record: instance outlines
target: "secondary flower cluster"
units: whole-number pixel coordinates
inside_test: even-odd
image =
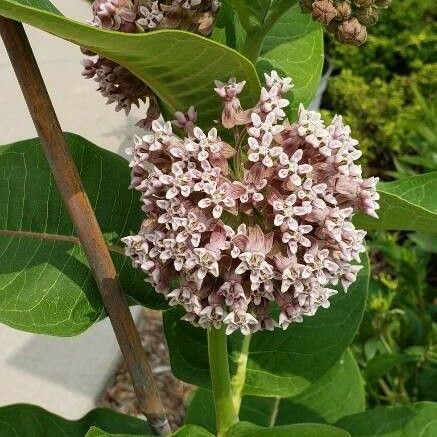
[[[367,26],[375,25],[378,20],[378,9],[388,7],[392,0],[300,0],[300,4],[303,11],[311,14],[315,21],[319,21],[330,33],[334,34],[339,41],[346,44],[357,46],[361,45],[367,40]]]
[[[364,231],[355,229],[351,219],[355,211],[359,210],[376,217],[378,195],[375,189],[377,178],[362,179],[360,166],[355,163],[362,153],[356,147],[358,142],[351,138],[349,129],[338,115],[326,127],[319,113],[300,108],[297,123],[289,124],[284,110],[290,102],[284,96],[293,86],[290,78],[280,78],[274,70],[267,78],[256,107],[243,111],[238,97],[245,84],[232,79],[228,83],[216,82],[215,91],[223,100],[222,126],[234,134],[235,142],[232,146],[219,137],[217,127],[204,131],[196,126],[196,113],[193,107],[186,113],[177,113],[174,122],[153,121],[151,133],[135,138],[135,145],[127,151],[132,157],[132,187],[140,192],[144,210],[147,215],[138,234],[124,238],[126,249],[134,264],[148,274],[157,291],[164,294],[172,305],[181,304],[186,310],[185,319],[202,327],[227,325],[227,334],[239,329],[245,335],[260,329],[274,330],[275,325],[285,329],[293,322],[301,322],[304,316],[313,316],[320,307],[329,308],[329,298],[338,292],[332,287],[340,282],[345,290],[354,282],[361,267],[357,264],[363,251]],[[173,128],[186,132],[184,137],[177,135]],[[274,308],[279,308],[279,319],[273,316]]]
[[[92,24],[102,28],[125,32],[141,32],[166,28],[177,28],[207,35],[210,34],[220,5],[218,0],[100,0],[95,0],[92,5],[93,15]]]
[[[90,23],[94,26],[115,31],[134,33],[147,32],[158,29],[175,28],[201,34],[207,36],[211,33],[220,5],[217,0],[96,0],[92,4],[93,17]],[[83,76],[88,79],[94,79],[98,84],[98,90],[107,100],[107,104],[116,103],[115,111],[124,110],[128,115],[133,104],[139,107],[141,101],[146,104],[146,118],[139,122],[140,126],[150,128],[152,121],[158,118],[160,111],[154,94],[148,86],[125,68],[110,60],[87,50],[83,50],[84,54],[94,58],[85,58],[82,63],[84,67]]]

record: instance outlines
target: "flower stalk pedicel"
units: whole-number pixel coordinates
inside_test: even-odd
[[[245,335],[262,329],[272,330],[277,326],[286,329],[290,323],[303,321],[304,316],[313,316],[320,307],[328,309],[330,297],[338,292],[333,288],[339,282],[346,291],[360,269],[359,261],[365,232],[354,228],[352,218],[357,209],[376,217],[378,195],[375,189],[377,178],[363,179],[356,160],[362,155],[348,128],[337,115],[327,127],[318,113],[300,107],[298,121],[292,124],[285,120],[285,109],[289,102],[284,96],[293,86],[291,80],[280,78],[274,70],[266,79],[266,87],[262,89],[259,102],[252,109],[242,110],[238,96],[245,84],[232,79],[227,83],[216,82],[215,90],[223,102],[222,126],[234,132],[235,142],[232,146],[220,138],[216,127],[205,132],[195,125],[196,115],[192,107],[187,114],[178,113],[173,126],[185,129],[185,138],[175,134],[171,122],[153,121],[151,133],[135,138],[135,145],[127,151],[132,155],[132,188],[141,192],[144,212],[148,214],[138,234],[124,238],[127,254],[132,258],[134,266],[139,267],[148,274],[157,291],[164,294],[171,305],[182,304],[187,312],[184,319],[204,328],[225,326],[228,334],[239,330]],[[279,318],[272,316],[273,303],[280,309]]]

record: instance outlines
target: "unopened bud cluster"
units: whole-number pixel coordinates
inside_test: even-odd
[[[220,5],[218,0],[121,0],[95,0],[92,5],[93,17],[89,24],[98,27],[119,32],[136,33],[148,32],[159,29],[178,29],[198,33],[206,36],[211,33]],[[150,128],[152,121],[158,118],[160,111],[154,94],[148,86],[125,68],[116,63],[89,51],[83,50],[84,54],[91,56],[83,61],[84,70],[82,74],[85,78],[94,79],[98,84],[98,90],[107,100],[107,104],[116,103],[116,111],[124,110],[128,115],[133,104],[139,107],[141,101],[146,103],[146,118],[137,123],[143,127]]]
[[[186,311],[184,319],[204,328],[225,325],[229,334],[239,329],[245,335],[258,330],[272,330],[277,326],[286,329],[292,322],[302,322],[305,316],[313,316],[320,307],[329,308],[329,298],[338,292],[332,287],[340,283],[345,291],[357,277],[365,232],[354,227],[352,217],[358,209],[374,217],[378,208],[377,178],[363,179],[356,160],[362,155],[348,128],[337,115],[327,127],[318,113],[300,107],[297,123],[288,123],[284,110],[290,102],[284,96],[293,86],[291,79],[281,77],[274,71],[266,77],[266,86],[262,89],[259,102],[252,108],[243,111],[238,97],[246,83],[232,79],[225,83],[217,81],[215,90],[224,102],[220,128],[230,130],[235,139],[232,145],[220,138],[216,126],[205,132],[196,125],[197,114],[192,106],[187,113],[177,113],[174,122],[166,122],[161,118],[153,122],[151,131],[142,137],[136,137],[134,145],[128,152],[132,157],[132,188],[141,193],[142,208],[147,215],[138,234],[123,239],[134,266],[146,272],[157,291],[164,294],[171,305],[182,305]]]
[[[367,27],[375,24],[378,20],[378,9],[388,7],[392,0],[300,0],[300,4],[303,11],[311,14],[315,21],[319,21],[330,33],[334,34],[339,41],[346,44],[357,46],[361,45],[367,40]]]

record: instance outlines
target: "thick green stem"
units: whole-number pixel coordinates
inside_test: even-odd
[[[227,340],[225,332],[225,328],[217,329],[211,327],[208,331],[208,347],[210,368],[212,387],[215,405],[216,417],[217,437],[223,437],[231,426],[235,424],[238,420],[237,416],[235,412],[232,397],[231,385],[228,360],[227,347]]]
[[[232,386],[233,400],[234,408],[237,415],[239,414],[241,404],[243,388],[245,383],[247,366],[250,344],[251,338],[251,334],[244,337],[242,345],[240,354],[238,358],[237,365],[237,369],[236,373],[232,379],[231,386]]]
[[[255,65],[256,65],[266,33],[266,32],[261,29],[256,29],[258,30],[247,34],[245,43],[242,49],[242,54],[248,59]]]
[[[242,49],[242,54],[247,58],[255,65],[259,57],[264,40],[266,36],[277,21],[284,13],[297,3],[297,0],[278,0],[275,4],[266,11],[266,15],[261,26],[257,26],[247,30],[246,40]]]

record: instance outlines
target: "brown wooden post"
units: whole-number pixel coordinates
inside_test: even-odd
[[[171,432],[155,381],[137,330],[120,285],[116,271],[90,202],[82,184],[78,171],[69,151],[48,93],[22,24],[0,16],[0,32],[43,147],[44,152],[52,171],[59,191],[69,214],[98,286],[104,305],[111,322],[121,350],[127,365],[140,406],[152,429],[158,435],[166,435]]]

